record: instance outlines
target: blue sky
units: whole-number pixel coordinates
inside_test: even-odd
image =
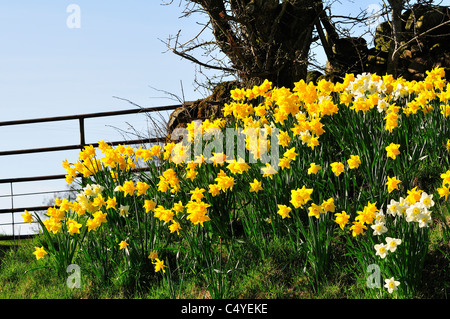
[[[0,53],[0,121],[97,112],[133,108],[130,104],[112,97],[116,96],[128,99],[142,106],[152,106],[174,104],[164,94],[155,90],[151,87],[181,95],[180,80],[183,84],[186,100],[201,98],[201,93],[194,92],[193,83],[194,66],[169,52],[165,53],[166,49],[161,40],[183,28],[187,36],[198,27],[185,19],[179,19],[182,10],[177,5],[161,6],[161,1],[76,1],[81,10],[81,29],[69,29],[65,23],[70,14],[65,11],[70,1],[46,1],[0,1],[0,39],[2,46]],[[56,145],[78,142],[77,124],[60,122],[52,124],[0,128],[0,150]],[[106,141],[115,130],[105,125],[123,126],[125,119],[109,118],[108,123],[91,121],[86,123],[89,143],[104,137]],[[0,168],[0,178],[16,176],[18,172]]]
[[[128,99],[144,107],[174,104],[167,96],[151,87],[181,95],[180,85],[182,81],[186,100],[194,100],[202,97],[201,93],[194,91],[193,83],[195,67],[166,50],[166,46],[161,41],[183,29],[186,39],[199,29],[193,20],[179,19],[182,13],[178,3],[163,7],[160,0],[142,1],[93,0],[57,1],[51,0],[31,1],[6,1],[0,0],[0,41],[2,45],[0,52],[0,121],[99,112],[135,108],[126,102],[113,98],[115,96]],[[74,121],[0,128],[0,150],[8,150],[74,144],[79,142],[78,124]],[[77,159],[77,151],[5,157],[0,158],[0,178],[62,174],[61,161],[66,157],[72,161]],[[101,139],[110,140],[123,139],[114,127],[125,129],[129,123],[139,130],[146,130],[147,120],[142,116],[128,116],[86,121],[87,142],[95,142]],[[37,190],[50,191],[64,188],[64,183],[50,182],[14,184],[14,194]],[[71,3],[77,4],[81,11],[81,28],[69,29],[66,22],[70,14],[66,10]],[[14,206],[42,205],[43,196],[14,197]],[[11,207],[10,198],[0,197],[0,207]],[[9,194],[9,185],[0,185],[0,195]]]
[[[94,112],[126,107],[123,102],[115,101],[111,96],[121,96],[145,105],[153,104],[149,97],[159,94],[149,89],[148,85],[173,92],[179,89],[180,79],[189,87],[192,80],[193,66],[170,53],[161,54],[166,49],[161,40],[183,28],[188,34],[190,27],[187,20],[177,19],[182,10],[177,5],[161,6],[160,1],[76,1],[81,10],[81,29],[69,29],[65,23],[70,14],[65,11],[70,1],[46,1],[0,1],[0,36],[3,44],[0,54],[0,83],[1,87],[0,106],[8,105],[8,112],[1,115],[1,120],[69,114],[84,112]],[[186,88],[186,93],[193,91]]]
[[[201,27],[195,23],[207,18],[199,15],[181,19],[182,11],[178,0],[169,6],[163,6],[161,0],[135,0],[131,1],[107,0],[78,0],[66,1],[42,0],[38,1],[24,0],[12,1],[0,0],[0,121],[99,112],[133,108],[130,104],[112,97],[116,96],[130,100],[144,107],[174,104],[167,96],[151,87],[181,96],[181,81],[186,101],[193,100],[203,97],[203,93],[194,91],[195,68],[193,64],[171,53],[161,41],[183,29],[182,40],[186,41],[196,34]],[[75,144],[79,142],[77,122],[58,122],[49,124],[14,127],[0,127],[0,151],[7,150]],[[4,178],[65,173],[60,164],[65,157],[74,162],[78,152],[58,152],[0,158],[0,179]],[[107,140],[122,139],[114,127],[127,128],[127,122],[139,130],[146,130],[148,124],[143,116],[98,119],[86,121],[87,142],[95,142],[101,139]],[[350,1],[344,0],[335,4],[335,14],[356,13],[380,1]],[[30,190],[51,191],[65,186],[49,182],[36,185],[14,185],[14,193],[26,192]],[[70,29],[66,22],[70,14],[66,10],[71,3],[78,5],[80,9],[81,28]],[[14,207],[42,204],[42,197],[32,198],[28,196],[14,198]],[[0,185],[0,207],[10,207],[10,199],[1,195],[9,194],[9,185]]]

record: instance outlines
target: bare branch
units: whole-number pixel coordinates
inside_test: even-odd
[[[179,45],[179,47],[183,47],[192,42],[196,41],[200,36],[207,28],[210,24],[210,22],[204,25],[204,26],[196,36],[195,36],[191,39],[187,41],[183,44]],[[177,40],[181,32],[181,30],[180,29],[177,35]],[[210,43],[214,43],[216,42],[212,42]]]
[[[409,40],[402,44],[397,47],[397,49],[391,54],[399,54],[399,51],[406,47],[413,42],[423,37],[429,33],[445,25],[446,25],[450,24],[450,20],[448,20],[444,22],[425,31],[415,36]]]
[[[206,68],[212,69],[229,72],[235,72],[235,70],[230,68],[221,67],[213,65],[212,65],[202,62],[193,56],[189,54],[185,53],[190,50],[186,50],[180,51],[178,49],[178,41],[181,31],[180,29],[175,40],[175,46],[171,49],[173,53],[181,57],[197,64]]]

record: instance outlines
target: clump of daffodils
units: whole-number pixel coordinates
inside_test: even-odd
[[[430,209],[434,206],[433,196],[415,187],[408,191],[408,196],[405,198],[401,197],[398,201],[391,199],[386,211],[388,215],[398,218],[404,218],[408,223],[417,222],[420,228],[428,227],[432,222],[431,213],[432,213]],[[353,237],[363,234],[369,225],[373,231],[373,235],[381,235],[387,232],[388,228],[386,226],[386,216],[381,208],[380,210],[376,207],[376,203],[372,203],[369,201],[362,211],[358,211],[356,216],[350,229],[352,232]],[[350,217],[346,212],[335,214],[336,218],[336,222],[343,230],[350,220]]]
[[[376,255],[380,256],[380,258],[385,258],[389,251],[390,252],[394,252],[397,248],[397,246],[401,244],[403,240],[390,237],[386,237],[386,242],[383,244],[376,244],[374,247],[376,251]]]
[[[401,197],[398,201],[391,199],[390,203],[387,207],[387,213],[394,217],[400,218],[404,218],[409,223],[414,222],[418,223],[420,228],[428,227],[432,222],[431,213],[430,209],[434,206],[433,195],[430,195],[423,191],[419,190],[416,187],[408,191],[408,196],[405,198]]]
[[[401,219],[425,229],[432,223],[431,210],[434,205],[433,196],[415,188],[408,190],[406,198],[392,199],[384,210],[375,202],[368,201],[362,209],[347,213],[339,208],[339,197],[319,193],[310,179],[328,177],[336,181],[344,180],[355,171],[370,164],[364,154],[357,154],[357,147],[344,157],[323,160],[322,154],[327,151],[325,141],[334,116],[346,108],[364,115],[372,110],[384,120],[386,134],[392,133],[409,117],[419,112],[427,116],[437,104],[444,118],[450,116],[450,84],[445,85],[443,69],[437,68],[428,72],[425,80],[420,82],[367,73],[357,75],[347,74],[339,84],[322,79],[316,84],[302,80],[294,84],[294,89],[273,87],[268,80],[251,88],[231,90],[232,101],[222,107],[223,115],[231,118],[244,137],[242,148],[248,151],[249,164],[243,158],[230,156],[217,148],[215,153],[192,155],[182,142],[172,142],[147,148],[120,145],[113,147],[102,141],[98,141],[98,150],[91,145],[84,147],[75,163],[63,162],[67,183],[71,184],[81,175],[85,183],[74,200],[57,199],[54,207],[49,208],[43,223],[48,233],[68,236],[71,241],[83,237],[93,239],[102,227],[113,227],[114,220],[119,225],[135,225],[133,218],[146,221],[144,228],[151,224],[161,225],[160,232],[168,231],[167,237],[182,242],[191,227],[211,232],[208,223],[215,223],[220,216],[222,199],[227,200],[238,192],[243,201],[236,201],[236,212],[242,203],[257,202],[266,195],[279,197],[280,193],[266,194],[286,175],[296,182],[292,189],[278,188],[286,192],[285,202],[267,201],[260,210],[276,211],[275,216],[285,223],[294,221],[301,210],[314,221],[321,221],[328,212],[334,213],[335,221],[343,231],[349,232],[354,237],[370,234],[380,242],[375,245],[375,255],[384,258],[395,251],[403,240],[392,235],[390,227]],[[217,131],[225,130],[227,122],[223,119],[187,122],[188,142],[195,143]],[[407,145],[396,144],[393,139],[380,146],[380,150],[390,163],[407,154]],[[121,251],[133,252],[135,242],[139,242],[139,238],[128,238],[128,232],[116,243]],[[440,198],[450,195],[450,170],[441,175],[442,187],[437,189]],[[155,271],[164,270],[164,262],[151,247],[144,247],[152,250],[149,257],[155,266]],[[387,178],[387,191],[391,194],[404,184],[395,176]],[[268,163],[262,159],[276,148],[280,155],[278,163]],[[145,178],[133,171],[142,164],[154,170]],[[386,287],[390,293],[397,289],[400,282],[386,278]],[[298,184],[296,173],[302,166],[308,178]],[[48,253],[37,247],[35,253],[38,260]],[[23,217],[25,222],[32,222],[33,216],[26,211]],[[263,219],[276,225],[273,216]],[[450,151],[449,139],[443,147]],[[263,174],[254,176],[255,171]],[[165,238],[158,233],[154,236]]]

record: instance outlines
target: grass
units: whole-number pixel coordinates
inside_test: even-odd
[[[0,298],[4,299],[51,298],[67,298],[76,297],[76,292],[65,289],[65,285],[61,285],[61,280],[55,276],[51,268],[42,268],[29,271],[35,264],[35,260],[34,256],[30,254],[28,249],[33,246],[34,240],[26,240],[18,242],[11,241],[0,242],[0,253],[1,257],[0,272]]]
[[[237,274],[229,289],[229,298],[260,299],[360,299],[370,298],[366,294],[363,280],[357,281],[352,272],[352,260],[344,254],[344,249],[338,241],[334,241],[332,245],[333,256],[331,271],[318,290],[309,280],[305,270],[304,256],[285,243],[278,241],[269,243],[267,259],[254,258],[250,252],[257,254],[257,249],[242,245],[240,250],[235,252],[234,258],[240,261]],[[34,256],[30,253],[39,242],[39,237],[17,241],[0,241],[0,299],[139,299],[143,298],[158,299],[171,298],[164,280],[154,281],[146,287],[136,290],[116,282],[99,286],[90,280],[89,272],[84,271],[89,265],[81,265],[81,287],[72,289],[66,285],[67,277],[61,276],[50,266],[49,262],[37,262]],[[421,286],[414,298],[431,299],[447,299],[450,291],[450,244],[444,240],[444,231],[439,223],[434,223],[430,237],[431,241],[424,268]],[[178,299],[211,299],[204,277],[188,275],[183,281],[180,289],[180,280],[173,280]]]

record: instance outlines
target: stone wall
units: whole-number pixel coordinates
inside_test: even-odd
[[[417,35],[427,32],[426,34],[413,41],[402,50],[399,61],[399,75],[409,80],[421,80],[426,76],[425,71],[439,66],[445,68],[447,73],[450,68],[450,22],[450,11],[448,7],[440,6],[430,6],[416,5],[410,10],[406,10],[402,15],[402,34],[403,40],[401,44],[405,43],[412,39]],[[368,59],[368,71],[381,73],[386,72],[386,63],[391,40],[390,35],[391,29],[387,21],[377,27],[374,43],[375,47],[369,51],[371,52]],[[441,24],[449,23],[445,25]]]
[[[449,7],[441,6],[434,6],[416,5],[411,9],[405,11],[402,15],[402,40],[400,44],[406,43],[418,35],[427,33],[412,41],[401,50],[398,65],[398,75],[408,80],[420,80],[427,76],[425,72],[439,66],[445,68],[448,78],[450,74],[450,12]],[[355,73],[370,72],[382,75],[387,73],[387,62],[391,41],[391,28],[388,22],[382,22],[376,29],[373,45],[370,49],[363,39],[352,37],[339,39],[332,47],[335,57],[333,63],[328,62],[324,77],[331,80],[337,80],[347,73]]]
[[[236,81],[228,81],[220,84],[214,88],[212,94],[206,98],[195,101],[190,103],[186,103],[182,106],[174,110],[170,116],[167,127],[167,141],[172,141],[171,134],[176,128],[186,127],[187,124],[195,120],[212,119],[223,117],[222,110],[223,105],[230,102],[230,91],[235,88],[240,87],[240,84]]]

